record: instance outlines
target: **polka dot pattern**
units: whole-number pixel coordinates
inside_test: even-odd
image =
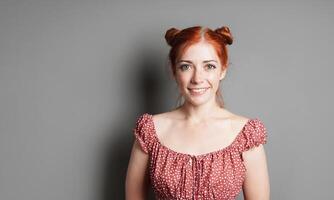
[[[241,191],[243,182],[245,178],[246,167],[245,167],[241,153],[261,144],[265,144],[267,140],[267,135],[265,127],[262,121],[258,118],[250,119],[247,122],[231,144],[224,148],[200,155],[192,155],[175,151],[162,144],[157,137],[152,115],[148,113],[144,113],[137,118],[136,125],[133,131],[135,137],[139,143],[142,150],[149,155],[149,170],[150,182],[155,195],[156,199],[162,200],[166,199],[171,200],[184,200],[188,199],[205,200],[219,199],[226,200],[235,200]]]

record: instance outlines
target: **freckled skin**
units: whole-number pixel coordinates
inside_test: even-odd
[[[223,71],[221,63],[219,58],[216,53],[214,48],[209,43],[205,42],[199,42],[189,47],[183,55],[179,59],[176,63],[176,70],[175,79],[178,85],[180,92],[186,100],[188,102],[194,106],[197,106],[205,103],[209,101],[215,101],[215,94],[218,89],[220,81],[223,79],[226,73],[226,70]],[[210,88],[204,95],[198,96],[194,96],[190,94],[188,88]],[[209,60],[211,62],[204,62]],[[183,62],[185,61],[191,61],[189,62]]]

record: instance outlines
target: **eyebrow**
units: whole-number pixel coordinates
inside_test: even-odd
[[[206,60],[204,61],[203,62],[203,63],[214,62],[218,63],[217,62],[216,60]],[[190,60],[181,60],[177,63],[183,62],[192,63]]]

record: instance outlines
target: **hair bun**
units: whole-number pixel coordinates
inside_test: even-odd
[[[222,36],[224,38],[224,42],[229,45],[231,45],[233,42],[233,37],[230,30],[227,26],[222,26],[224,27],[218,28],[216,29],[215,32]]]
[[[173,40],[174,42],[175,36],[181,31],[175,28],[171,28],[167,30],[165,34],[165,38],[168,44],[171,46],[173,45]]]

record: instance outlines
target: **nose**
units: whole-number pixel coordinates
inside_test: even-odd
[[[197,84],[203,82],[203,78],[202,73],[200,70],[195,70],[192,77],[191,81],[192,83]]]

